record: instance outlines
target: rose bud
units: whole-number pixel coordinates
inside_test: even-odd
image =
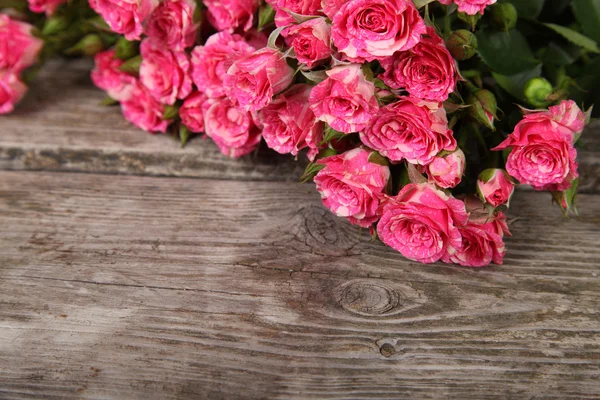
[[[489,168],[480,173],[477,182],[477,193],[481,200],[491,205],[495,208],[503,204],[507,204],[507,207],[514,190],[515,185],[514,181],[506,171],[502,169],[497,169]]]
[[[557,191],[551,192],[554,201],[559,205],[563,212],[566,218],[572,213],[579,216],[576,206],[576,198],[579,185],[579,177],[571,182],[571,187],[564,191]]]
[[[57,34],[57,33],[65,31],[69,26],[72,20],[66,16],[62,15],[55,15],[45,20],[42,30],[42,34],[45,36],[49,36]]]
[[[494,119],[496,118],[497,106],[497,102],[495,96],[490,91],[483,89],[478,89],[467,98],[467,102],[470,106],[468,111],[470,116],[490,129],[494,130]]]
[[[68,55],[72,55],[79,54],[87,56],[94,56],[103,50],[105,46],[101,38],[98,34],[92,33],[85,36],[80,40],[73,46],[67,49],[65,52]]]
[[[491,18],[493,23],[497,26],[508,31],[509,29],[513,29],[516,25],[518,17],[517,11],[513,4],[509,3],[500,3],[491,8]]]
[[[447,47],[453,57],[458,60],[465,60],[469,59],[475,55],[477,49],[478,43],[476,36],[471,32],[465,29],[461,29],[452,33],[446,42]]]
[[[466,159],[463,151],[459,147],[456,151],[440,156],[435,157],[433,161],[428,165],[426,170],[431,182],[432,181],[440,187],[448,189],[456,186],[460,183],[465,170]]]
[[[549,97],[553,94],[553,88],[551,83],[544,78],[540,77],[536,77],[531,79],[525,84],[524,91],[524,96],[528,103],[537,108],[543,108],[549,105],[550,103]]]

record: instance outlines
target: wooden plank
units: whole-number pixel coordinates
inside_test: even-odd
[[[600,397],[600,245],[600,197],[582,194],[580,201],[581,220],[564,220],[545,193],[518,192],[512,206],[522,218],[513,224],[506,265],[475,270],[440,264],[420,265],[406,260],[322,208],[312,186],[273,182],[244,182],[0,171],[0,398],[359,398],[588,399]]]

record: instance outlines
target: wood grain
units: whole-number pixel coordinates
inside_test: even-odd
[[[582,194],[580,201],[581,220],[564,220],[545,193],[518,193],[512,205],[521,218],[513,223],[506,265],[474,270],[441,264],[421,265],[408,261],[324,209],[311,186],[279,182],[246,182],[30,172],[0,172],[0,398],[216,398],[330,398],[591,399],[600,397],[600,246],[600,197]]]

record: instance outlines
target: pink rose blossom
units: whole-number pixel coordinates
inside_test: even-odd
[[[564,100],[558,105],[549,107],[548,111],[529,110],[525,110],[525,118],[533,120],[542,120],[547,117],[563,127],[569,129],[576,136],[577,134],[582,132],[585,126],[585,117],[582,111],[573,100]],[[574,139],[568,136],[568,140],[572,140]],[[562,128],[561,132],[565,132]]]
[[[303,23],[296,25],[289,29],[287,38],[294,50],[298,61],[305,64],[309,69],[326,61],[331,58],[331,51],[330,44],[331,40],[330,33],[330,27],[324,18],[313,18]]]
[[[323,9],[324,14],[332,20],[337,13],[348,0],[322,0],[321,2]]]
[[[277,27],[289,26],[295,23],[294,19],[288,11],[305,16],[315,16],[322,15],[321,8],[321,0],[267,0],[267,4],[268,2],[276,12],[275,21]]]
[[[140,40],[143,29],[142,24],[151,13],[159,4],[159,0],[88,0],[92,9],[102,16],[112,30],[116,33],[123,34],[127,40]]]
[[[431,184],[407,184],[396,197],[387,198],[380,210],[382,215],[377,227],[377,232],[382,241],[387,245],[397,250],[408,259],[424,263],[432,263],[441,259],[446,262],[462,247],[462,239],[459,227],[464,226],[469,218],[463,202],[448,195]]]
[[[0,13],[0,69],[5,70],[9,70],[19,75],[22,70],[31,66],[35,63],[39,53],[43,46],[43,41],[32,35],[33,26],[27,23],[15,20],[5,14]]]
[[[448,189],[453,188],[459,184],[464,174],[466,161],[465,156],[462,150],[459,147],[456,151],[440,156],[436,156],[430,164],[428,164],[426,170],[430,180],[442,188]]]
[[[176,51],[182,51],[194,44],[196,37],[198,26],[193,20],[196,4],[194,0],[164,0],[152,13],[145,25],[145,32],[151,40],[160,47]]]
[[[224,78],[224,83],[227,95],[236,105],[246,111],[257,111],[271,103],[273,96],[285,89],[292,83],[294,71],[288,64],[284,56],[280,51],[269,48],[263,48],[251,54],[241,56],[232,64]]]
[[[480,198],[485,202],[494,207],[498,207],[503,204],[508,204],[513,193],[515,186],[507,172],[501,169],[487,169],[480,174],[477,183],[477,191]]]
[[[413,96],[424,99],[438,101],[445,101],[450,93],[454,91],[458,77],[458,73],[456,63],[446,48],[442,39],[436,34],[434,29],[429,27],[426,34],[416,46],[407,51],[397,53],[391,57],[381,60],[381,64],[385,71],[381,78],[387,85],[395,89],[404,88]]]
[[[391,56],[396,52],[408,50],[413,47],[419,42],[421,34],[425,33],[426,26],[417,9],[410,0],[350,0],[343,5],[333,18],[332,31],[332,39],[339,51],[343,53],[348,60],[355,62],[371,61]]]
[[[335,67],[327,71],[328,78],[313,88],[309,100],[313,111],[318,120],[324,121],[334,129],[346,133],[356,132],[365,128],[377,113],[379,108],[375,93],[375,88],[373,83],[366,80],[360,65],[352,64]]]
[[[205,132],[217,145],[222,153],[231,157],[237,158],[254,151],[261,138],[261,134],[260,129],[256,126],[250,113],[242,111],[233,105],[229,99],[225,98],[221,99],[211,99],[206,102],[204,116]]]
[[[225,90],[223,79],[236,57],[250,54],[255,51],[255,48],[246,43],[240,35],[224,32],[220,32],[209,37],[204,46],[196,46],[192,52],[192,79],[199,90],[204,91],[210,98],[217,98],[225,95]]]
[[[19,78],[16,73],[5,70],[0,70],[0,115],[9,113],[13,111],[15,106],[23,97],[27,91],[27,86],[19,80]]]
[[[440,103],[423,101],[413,97],[403,97],[398,102],[392,103],[382,108],[366,129],[360,133],[360,138],[363,143],[393,161],[399,161],[406,160],[412,164],[426,165],[433,161],[435,156],[443,150],[451,151],[456,148],[456,141],[453,136],[453,132],[449,129],[445,110]]]
[[[122,112],[125,118],[139,128],[149,132],[166,132],[167,127],[172,121],[163,119],[164,109],[164,105],[155,100],[146,88],[137,80],[132,89],[131,95],[121,103]]]
[[[252,51],[263,48],[268,46],[268,41],[269,35],[267,34],[268,30],[259,31],[255,28],[253,28],[248,31],[244,32],[243,38],[253,49]]]
[[[63,4],[67,2],[67,0],[28,0],[29,8],[32,12],[37,13],[44,13],[48,16],[51,16],[58,7]]]
[[[203,113],[206,108],[207,96],[201,92],[193,92],[185,99],[179,110],[179,114],[181,121],[191,132],[198,133],[204,132],[205,128],[204,123],[204,118]]]
[[[175,52],[154,44],[147,39],[141,42],[141,48],[142,62],[140,68],[140,81],[148,90],[156,100],[164,104],[173,105],[177,99],[184,99],[189,95],[192,89],[192,82],[190,74],[190,63],[187,54],[180,52]]]
[[[487,6],[494,4],[498,0],[439,0],[441,4],[449,5],[455,3],[458,7],[458,12],[463,12],[469,15],[474,15],[478,13],[484,14],[484,11]]]
[[[120,101],[126,100],[130,95],[136,80],[133,76],[126,74],[118,69],[123,63],[123,61],[115,57],[115,52],[113,49],[98,53],[95,57],[95,66],[91,73],[92,80],[97,87],[107,92],[108,96],[115,100]]]
[[[309,147],[309,158],[314,159],[318,151],[318,144],[322,139],[323,127],[322,123],[316,121],[314,115],[309,106],[308,100],[311,90],[309,85],[298,84],[276,97],[272,103],[259,112],[259,119],[263,127],[263,137],[268,147],[282,154],[298,155],[299,150]]]
[[[352,223],[364,227],[369,227],[378,220],[377,210],[387,182],[390,177],[389,167],[369,162],[370,151],[360,148],[356,148],[343,154],[318,160],[317,163],[326,166],[314,178],[316,187],[320,194],[324,205],[338,216],[345,217]]]
[[[260,5],[260,0],[204,0],[203,3],[208,8],[207,18],[211,25],[220,31],[227,31],[232,33],[240,27],[247,31],[251,29],[254,21],[254,15]]]

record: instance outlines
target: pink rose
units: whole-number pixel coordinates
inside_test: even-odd
[[[515,186],[507,172],[501,169],[487,169],[480,173],[477,182],[477,192],[481,200],[489,204],[494,207],[498,207],[503,204],[508,204],[513,193]]]
[[[468,219],[468,215],[463,202],[448,195],[431,184],[407,184],[397,196],[389,198],[380,209],[382,215],[377,227],[377,232],[382,241],[387,245],[397,250],[408,259],[424,263],[432,263],[441,259],[446,262],[462,247],[462,239],[459,227],[465,225]]]
[[[67,0],[28,0],[29,8],[32,12],[37,13],[44,13],[48,16],[51,16],[58,7],[63,4],[67,2]]]
[[[240,35],[224,32],[220,32],[209,37],[204,46],[196,46],[192,52],[192,79],[199,90],[204,91],[210,98],[217,98],[225,95],[225,90],[223,79],[235,58],[244,55],[250,54],[255,51],[255,48],[246,43]]]
[[[466,161],[465,156],[462,150],[459,147],[456,151],[440,156],[436,156],[431,163],[427,165],[427,172],[429,179],[440,187],[446,189],[453,188],[459,184],[464,174]]]
[[[43,46],[43,41],[33,36],[32,32],[33,26],[24,22],[17,21],[5,14],[0,13],[0,69],[9,70],[18,74],[24,69],[29,67],[35,63],[39,53]]]
[[[366,80],[360,65],[354,64],[335,67],[327,71],[328,78],[313,88],[309,100],[313,111],[318,120],[328,123],[333,129],[346,133],[350,133],[360,131],[366,127],[378,111],[379,107],[375,94],[375,88],[373,83]]]
[[[398,102],[392,103],[382,108],[366,129],[360,133],[360,138],[363,143],[393,161],[401,161],[405,159],[412,164],[426,165],[433,161],[435,156],[443,150],[451,151],[456,148],[456,142],[453,136],[453,132],[449,129],[445,110],[440,103],[423,101],[413,97],[403,97]]]
[[[295,18],[288,12],[292,12],[299,15],[308,16],[315,16],[322,15],[321,8],[321,0],[267,0],[267,3],[271,5],[276,12],[275,19],[275,23],[277,27],[289,26],[296,23]]]
[[[227,95],[236,105],[246,111],[257,111],[271,103],[273,96],[285,89],[292,83],[294,71],[288,64],[284,56],[280,51],[269,48],[263,48],[251,54],[241,56],[232,64],[224,78],[224,83]]]
[[[196,4],[194,0],[164,0],[150,15],[145,25],[145,32],[152,41],[156,43],[160,47],[176,51],[182,51],[194,44],[196,37],[198,26],[193,20]]]
[[[92,9],[102,16],[112,30],[116,33],[123,34],[127,40],[140,40],[143,29],[142,24],[151,13],[159,4],[159,0],[88,0]]]
[[[494,4],[498,0],[439,0],[441,4],[449,5],[455,3],[458,7],[458,12],[463,12],[469,15],[474,15],[478,13],[483,14],[486,6]]]
[[[240,157],[253,151],[259,143],[261,138],[260,131],[254,122],[250,113],[242,111],[233,105],[229,99],[225,98],[221,99],[211,99],[206,102],[204,116],[205,132],[217,145],[222,153],[235,158]]]
[[[454,91],[458,77],[456,63],[446,48],[442,39],[436,34],[434,29],[429,27],[426,34],[416,46],[407,51],[397,53],[391,57],[381,60],[381,64],[385,71],[381,78],[387,85],[395,89],[404,87],[412,96],[429,100],[440,101],[445,101],[450,93]]]
[[[369,227],[378,220],[377,210],[379,205],[379,201],[390,177],[389,167],[369,162],[370,151],[360,148],[356,148],[343,154],[320,159],[317,163],[326,166],[314,178],[316,187],[320,194],[324,205],[338,216],[347,218],[351,223],[364,227]]]
[[[141,49],[142,61],[139,73],[141,82],[156,100],[164,104],[173,105],[177,99],[184,99],[189,95],[192,89],[192,82],[190,74],[190,63],[187,54],[180,52],[175,52],[154,44],[146,39],[141,42]]]
[[[563,191],[569,188],[573,180],[578,177],[576,157],[577,153],[573,145],[578,130],[582,129],[583,115],[579,109],[574,103],[563,101],[561,105],[553,107],[547,111],[538,111],[528,112],[516,126],[512,134],[493,150],[502,150],[509,147],[513,149],[507,159],[506,168],[509,174],[524,184],[528,184],[537,190]]]
[[[268,147],[282,154],[298,155],[299,150],[309,147],[309,158],[314,159],[318,150],[318,144],[322,139],[323,126],[321,122],[316,122],[315,117],[309,106],[308,100],[311,90],[309,85],[298,84],[276,97],[272,103],[259,112],[259,119],[263,127],[263,137]]]
[[[120,71],[119,68],[124,62],[114,56],[115,52],[113,49],[98,53],[95,57],[95,66],[91,73],[92,80],[97,87],[107,92],[108,96],[117,101],[122,101],[128,98],[135,83],[136,79],[132,76]]]
[[[204,0],[203,3],[208,8],[207,18],[211,25],[220,31],[226,31],[233,33],[238,27],[242,27],[246,31],[251,30],[254,20],[254,15],[260,5],[260,0]]]
[[[183,124],[192,132],[197,133],[204,132],[205,128],[204,123],[204,118],[203,113],[206,107],[205,103],[207,102],[208,98],[203,92],[193,92],[185,99],[179,110],[179,115]]]
[[[305,64],[309,69],[326,61],[331,58],[331,51],[330,44],[331,40],[330,33],[330,27],[324,18],[313,18],[301,24],[294,26],[288,30],[288,41],[294,49],[298,61]]]
[[[348,0],[322,0],[321,2],[323,9],[324,14],[332,20],[337,13]]]
[[[172,121],[163,119],[164,105],[155,100],[146,88],[137,80],[133,87],[129,98],[121,102],[122,112],[125,118],[139,128],[149,132],[166,132],[167,127]]]
[[[373,61],[373,60],[391,56],[398,51],[405,51],[415,46],[419,42],[421,34],[425,33],[426,26],[417,9],[410,0],[350,0],[343,5],[333,18],[332,31],[332,39],[338,50],[344,54],[349,61],[356,62]]]
[[[0,114],[6,114],[11,112],[14,110],[14,106],[21,100],[27,91],[27,86],[20,81],[16,73],[5,70],[0,70]]]

